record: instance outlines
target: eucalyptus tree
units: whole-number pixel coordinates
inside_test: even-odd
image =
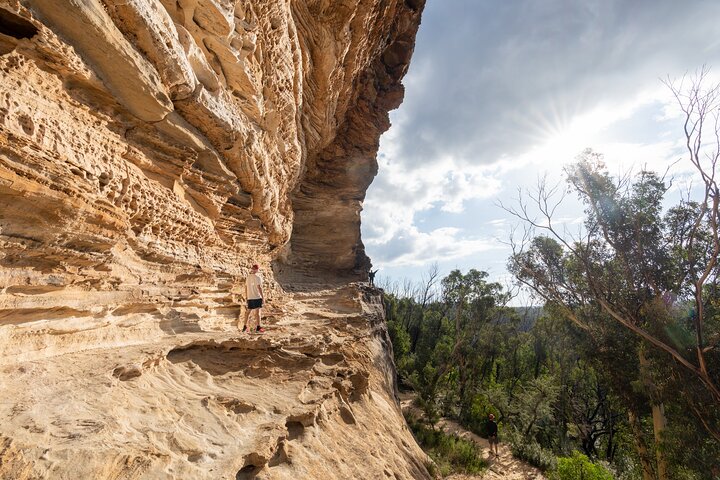
[[[715,173],[720,151],[720,136],[718,132],[720,88],[702,89],[703,72],[689,87],[668,82],[685,116],[684,129],[689,162],[694,166],[702,193],[697,199],[686,198],[664,214],[663,200],[668,188],[665,178],[652,171],[643,170],[635,176],[616,179],[609,175],[600,155],[588,150],[579,157],[577,163],[567,168],[568,192],[575,192],[585,205],[584,230],[573,238],[555,224],[554,213],[561,200],[553,200],[556,190],[541,182],[537,191],[521,198],[518,207],[507,208],[529,227],[523,241],[515,244],[509,267],[518,280],[556,308],[591,338],[610,340],[620,329],[632,335],[616,353],[637,352],[637,369],[629,375],[639,382],[652,404],[656,445],[660,445],[666,422],[663,401],[673,387],[708,433],[720,441],[720,323],[718,315],[716,290],[720,244],[718,233],[720,192]],[[657,448],[655,469],[644,464],[645,478],[668,478],[668,468],[661,449]],[[630,408],[630,423],[637,426],[636,411]],[[704,141],[709,130],[711,142]],[[642,445],[637,446],[642,458]]]

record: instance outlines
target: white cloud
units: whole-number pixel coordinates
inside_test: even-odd
[[[494,219],[486,222],[486,224],[490,225],[497,228],[505,228],[508,224],[508,219],[504,218],[497,218],[499,219]]]
[[[658,79],[690,72],[702,65],[720,61],[714,18],[720,13],[720,3],[709,0],[640,0],[636,2],[585,0],[579,2],[522,0],[478,2],[474,0],[449,0],[427,4],[406,86],[406,102],[391,115],[393,126],[381,140],[380,173],[369,189],[363,212],[363,239],[374,262],[384,266],[416,265],[440,259],[474,262],[477,269],[498,260],[498,243],[489,239],[492,234],[505,238],[511,224],[492,205],[498,199],[511,200],[517,187],[532,187],[545,172],[551,182],[562,181],[562,169],[587,147],[603,154],[610,173],[636,172],[644,166],[679,177],[678,185],[687,185],[688,163],[677,159],[683,157],[680,115],[671,94]],[[563,214],[569,225],[577,224],[580,206]],[[443,220],[451,221],[454,228],[443,227]],[[466,211],[468,204],[481,211]]]
[[[494,163],[504,156],[516,156],[539,142],[537,137],[552,129],[562,131],[574,119],[594,110],[601,115],[603,106],[643,100],[643,95],[657,96],[656,92],[664,88],[658,79],[678,75],[718,60],[715,19],[720,12],[720,4],[711,0],[680,2],[673,0],[640,0],[636,2],[587,0],[575,2],[558,1],[512,0],[481,2],[474,0],[448,0],[427,5],[414,56],[406,82],[408,87],[401,113],[393,116],[394,129],[398,131],[399,159],[409,167],[433,162],[442,154],[474,159],[474,163]]]
[[[496,168],[473,164],[447,156],[439,158],[432,164],[424,164],[410,170],[402,163],[394,162],[396,151],[393,143],[394,137],[389,132],[381,141],[382,153],[379,158],[379,166],[381,173],[370,188],[364,205],[363,222],[364,229],[363,238],[367,245],[382,245],[400,237],[400,232],[416,237],[420,233],[414,225],[416,214],[435,208],[448,213],[462,213],[465,202],[475,199],[491,199],[500,192],[501,183],[494,173]]]
[[[383,268],[414,265],[427,265],[440,261],[445,262],[475,255],[479,253],[502,248],[500,244],[492,240],[467,238],[463,237],[464,232],[460,229],[447,227],[435,229],[429,232],[422,232],[413,226],[407,228],[395,230],[395,235],[385,248],[380,249],[373,259],[375,264]],[[367,245],[372,245],[374,241],[370,240]]]

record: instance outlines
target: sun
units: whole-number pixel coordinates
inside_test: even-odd
[[[534,152],[534,156],[544,163],[549,162],[556,165],[563,165],[573,162],[578,155],[587,148],[596,148],[602,143],[604,130],[609,126],[620,119],[622,115],[605,108],[596,108],[589,112],[577,116],[561,127],[551,127],[546,130],[542,140]]]

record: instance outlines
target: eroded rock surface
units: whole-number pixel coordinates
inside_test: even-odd
[[[0,402],[0,478],[15,478],[317,478],[419,478],[425,475],[421,454],[405,430],[395,402],[382,324],[357,289],[341,285],[364,278],[369,265],[360,237],[360,213],[366,188],[375,174],[379,135],[389,127],[387,112],[403,100],[401,80],[408,67],[424,0],[0,0],[0,358],[3,398]],[[279,329],[265,338],[239,338],[234,321],[241,309],[242,280],[251,263],[261,263],[267,279],[266,292]],[[336,287],[315,284],[319,272]],[[308,304],[322,303],[310,317],[304,316]]]
[[[313,287],[292,293],[270,310],[268,333],[239,335],[233,321],[201,321],[189,330],[181,319],[166,322],[162,328],[184,332],[147,343],[94,349],[15,362],[5,357],[0,369],[3,391],[14,393],[0,402],[0,478],[105,479],[158,479],[165,478],[220,479],[429,478],[424,465],[425,458],[403,421],[395,395],[387,334],[375,292],[361,286],[352,285],[328,290]]]

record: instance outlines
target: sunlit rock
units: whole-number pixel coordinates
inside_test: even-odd
[[[398,478],[423,478],[425,458],[404,426],[394,394],[392,358],[377,296],[352,281],[364,280],[369,265],[360,237],[360,214],[365,191],[375,174],[379,135],[389,127],[388,111],[400,104],[423,1],[66,0],[0,0],[0,367],[4,399],[0,404],[0,478],[380,478],[389,471]],[[235,320],[241,309],[244,276],[252,263],[260,263],[266,279],[268,335],[240,337]]]

